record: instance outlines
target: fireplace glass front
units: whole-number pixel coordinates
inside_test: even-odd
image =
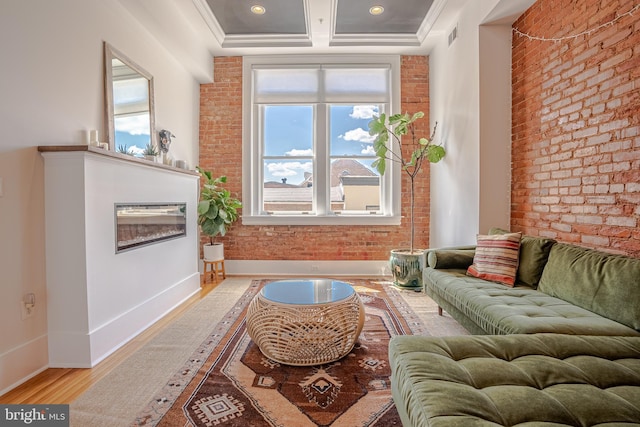
[[[168,240],[186,236],[186,203],[116,203],[115,208],[116,230],[116,253]]]

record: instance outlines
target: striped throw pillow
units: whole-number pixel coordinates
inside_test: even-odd
[[[467,271],[468,275],[503,284],[512,287],[514,286],[518,265],[521,233],[508,233],[500,235],[478,235],[476,250],[472,264]]]

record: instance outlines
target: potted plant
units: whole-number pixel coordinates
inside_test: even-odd
[[[410,187],[410,247],[391,251],[390,263],[395,285],[399,287],[422,287],[422,269],[424,265],[424,249],[415,249],[414,244],[415,229],[414,214],[416,176],[424,165],[425,160],[432,163],[439,162],[446,154],[445,149],[439,144],[433,143],[437,122],[429,138],[421,137],[416,134],[415,122],[424,117],[424,112],[417,112],[412,115],[408,113],[391,115],[387,117],[384,113],[374,117],[369,123],[369,134],[375,137],[373,145],[377,158],[372,165],[382,175],[386,172],[386,161],[394,162],[400,165],[402,171],[409,177]],[[407,134],[411,139],[401,139]]]
[[[201,229],[202,233],[210,237],[210,242],[203,246],[203,250],[204,260],[211,261],[224,260],[224,249],[223,244],[214,242],[214,238],[219,235],[224,236],[233,222],[235,222],[239,217],[238,209],[242,208],[242,203],[237,199],[232,197],[230,191],[220,186],[227,182],[227,176],[221,176],[213,179],[211,171],[206,171],[197,166],[197,168],[203,179],[203,183],[200,194],[200,198],[197,209],[198,215],[198,223]]]
[[[126,144],[119,144],[117,148],[117,152],[123,154],[133,156],[133,154],[127,146]]]
[[[156,148],[152,143],[148,143],[143,151],[143,155],[145,159],[155,162],[158,155],[159,154]]]

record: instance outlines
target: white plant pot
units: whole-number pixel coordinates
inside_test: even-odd
[[[207,261],[213,261],[224,260],[224,245],[221,243],[215,243],[213,244],[205,244],[203,247],[203,259]]]

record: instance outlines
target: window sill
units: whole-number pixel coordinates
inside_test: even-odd
[[[401,221],[401,216],[382,216],[350,215],[314,216],[306,215],[266,215],[262,216],[242,216],[242,225],[310,225],[315,226],[334,225],[400,225]]]

